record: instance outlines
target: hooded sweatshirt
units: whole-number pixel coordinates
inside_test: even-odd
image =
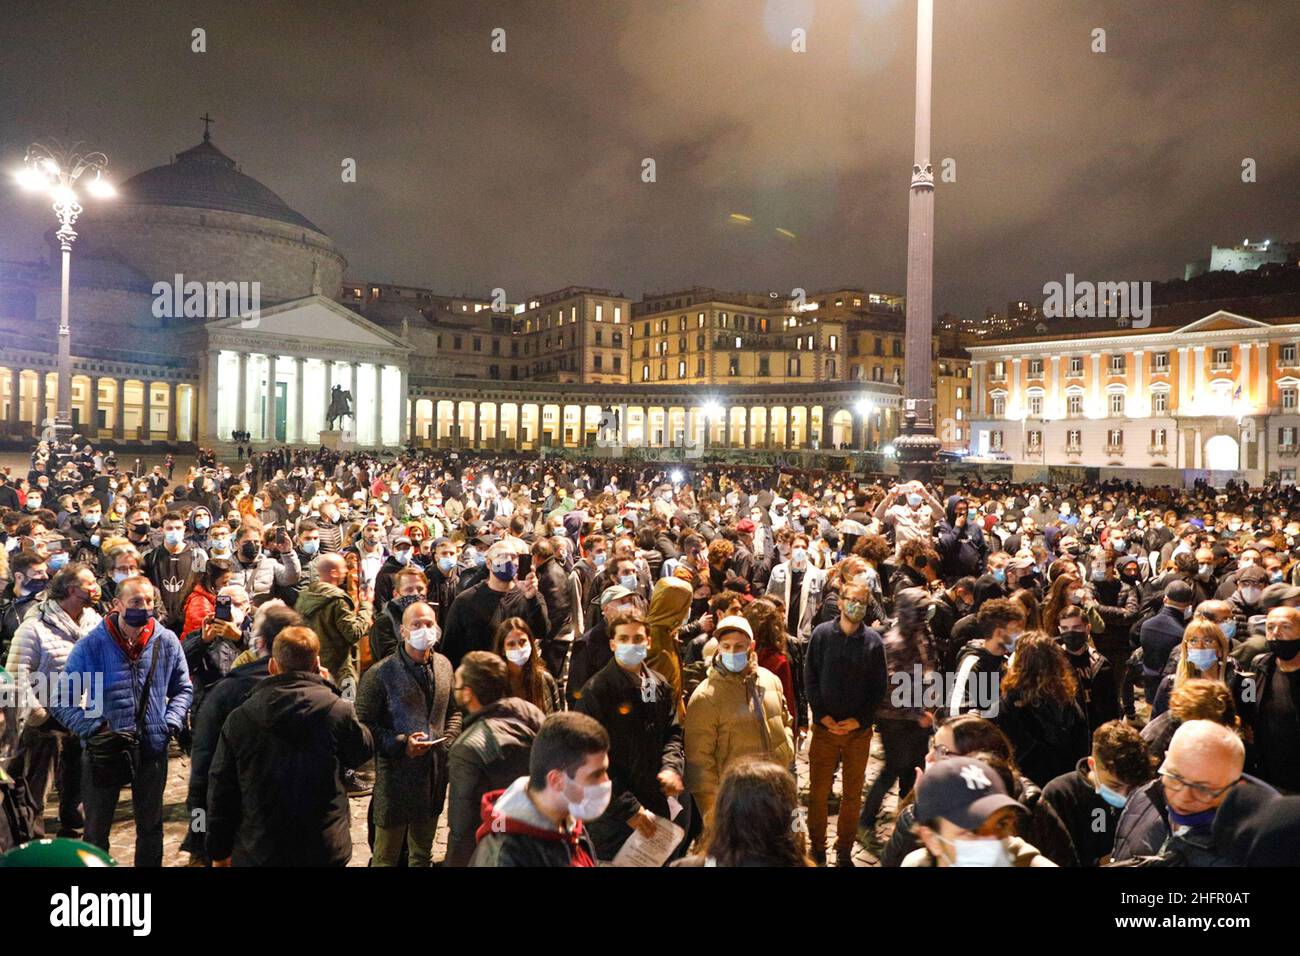
[[[506,790],[487,793],[483,797],[481,814],[482,822],[476,834],[478,845],[469,863],[472,867],[554,866],[565,867],[596,867],[596,852],[580,820],[558,827],[538,810],[527,794],[528,776],[517,778]]]

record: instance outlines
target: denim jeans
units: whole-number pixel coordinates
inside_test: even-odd
[[[168,759],[165,751],[159,754],[141,756],[131,788],[131,803],[136,832],[134,863],[135,867],[161,867],[163,852],[163,797],[166,783]],[[120,795],[120,788],[96,786],[93,778],[89,758],[83,762],[83,796],[85,816],[85,841],[108,851],[110,833]]]
[[[892,785],[897,781],[900,799],[912,790],[915,781],[917,768],[923,766],[929,744],[930,730],[913,720],[881,719],[874,725],[880,734],[885,756],[883,768],[873,784],[866,798],[859,821],[859,827],[869,829],[873,828],[884,799]]]

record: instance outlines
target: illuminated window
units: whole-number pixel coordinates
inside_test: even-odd
[[[594,308],[595,310],[595,322],[603,322],[603,308],[602,304],[597,303]]]

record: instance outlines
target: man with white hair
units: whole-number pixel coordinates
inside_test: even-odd
[[[1131,794],[1118,821],[1112,860],[1117,862],[1137,858],[1157,858],[1165,865],[1208,866],[1229,865],[1215,848],[1212,827],[1217,810],[1234,787],[1261,787],[1273,792],[1269,784],[1243,773],[1246,751],[1240,738],[1233,730],[1207,719],[1184,722],[1174,734],[1156,779]]]

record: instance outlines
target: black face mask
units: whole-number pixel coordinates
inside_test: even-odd
[[[1279,661],[1290,661],[1300,655],[1300,639],[1292,640],[1267,640],[1268,649]]]
[[[1077,630],[1073,631],[1064,631],[1060,633],[1060,639],[1066,650],[1072,653],[1077,653],[1086,647],[1088,635],[1086,631]]]
[[[246,541],[240,547],[240,557],[247,561],[250,561],[257,557],[260,549],[256,543],[252,541]]]
[[[132,526],[132,532],[138,537],[144,537],[150,530],[150,525],[146,523],[139,523]]]

